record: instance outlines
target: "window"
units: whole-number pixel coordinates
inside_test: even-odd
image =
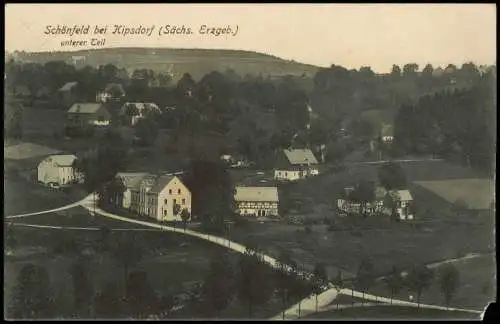
[[[164,204],[167,205],[167,199],[164,199]]]
[[[287,172],[285,172],[285,176],[288,176]]]
[[[185,205],[185,199],[182,199],[182,205]]]
[[[169,194],[172,194],[172,189],[169,189]]]
[[[176,203],[176,199],[173,199],[173,204],[175,207]]]
[[[167,216],[167,210],[164,210],[163,213],[164,216]]]
[[[180,196],[181,192],[181,189],[178,189],[178,193]]]

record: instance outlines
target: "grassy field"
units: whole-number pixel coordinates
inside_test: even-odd
[[[493,180],[487,179],[455,179],[453,180],[431,181],[425,181],[415,182],[419,185],[429,190],[451,203],[453,203],[459,199],[465,201],[469,209],[474,209],[479,210],[484,209],[488,209],[494,198],[494,184]]]
[[[305,320],[315,320],[342,319],[346,320],[350,319],[361,320],[395,320],[399,319],[414,320],[438,319],[445,320],[451,320],[455,319],[460,320],[478,320],[480,315],[469,313],[453,311],[446,311],[430,309],[418,309],[413,307],[393,306],[368,306],[366,307],[359,307],[342,309],[342,310],[327,311],[309,315],[303,318]]]
[[[88,194],[78,186],[66,189],[52,189],[21,179],[4,178],[4,216],[41,211],[60,207],[72,203],[81,199]]]
[[[326,264],[330,279],[337,275],[340,268],[344,278],[353,277],[362,259],[368,258],[373,260],[376,274],[383,275],[390,271],[393,265],[405,269],[415,264],[425,264],[462,256],[468,253],[490,251],[494,248],[494,217],[490,210],[473,211],[457,214],[450,209],[450,203],[432,192],[414,183],[416,181],[459,179],[470,177],[478,178],[473,172],[444,162],[417,162],[403,164],[417,209],[417,218],[410,222],[390,222],[387,218],[371,217],[366,219],[350,217],[336,217],[334,205],[337,196],[346,185],[351,185],[360,179],[377,179],[377,165],[360,165],[352,166],[339,173],[325,174],[292,184],[280,186],[280,204],[291,204],[290,212],[284,217],[299,216],[310,223],[310,233],[305,232],[306,226],[282,223],[248,224],[246,228],[235,228],[230,235],[235,241],[259,246],[272,255],[277,256],[282,251],[286,251],[298,262],[312,270],[317,261]],[[474,300],[480,300],[476,293],[464,297],[463,303],[474,304]],[[482,271],[482,280],[487,281],[492,276],[487,266]],[[323,224],[323,220],[336,222],[329,230],[328,225]]]

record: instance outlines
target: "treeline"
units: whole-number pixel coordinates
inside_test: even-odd
[[[493,71],[481,76],[473,88],[442,92],[422,97],[415,105],[403,105],[397,115],[395,123],[395,149],[400,152],[433,155],[442,157],[490,172],[494,169],[494,157],[496,125],[496,103],[495,92],[496,76]]]
[[[349,70],[341,66],[333,65],[329,68],[324,68],[317,72],[314,78],[314,88],[310,96],[313,106],[325,116],[340,118],[347,115],[355,116],[363,111],[375,109],[396,111],[401,105],[409,103],[423,95],[446,89],[468,88],[477,83],[484,69],[489,70],[495,67],[478,67],[471,63],[465,63],[459,68],[451,63],[445,68],[435,68],[429,64],[419,71],[419,66],[414,63],[409,63],[401,67],[394,65],[390,74],[376,74],[368,67],[363,67],[358,70]]]

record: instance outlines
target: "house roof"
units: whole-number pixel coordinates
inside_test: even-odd
[[[381,128],[381,135],[382,137],[389,136],[394,136],[394,130],[393,125],[389,124],[383,124]]]
[[[149,174],[145,172],[118,172],[116,176],[122,179],[123,183],[124,184],[126,188],[131,188],[139,186],[142,178]]]
[[[159,176],[156,180],[156,182],[152,189],[148,192],[153,193],[158,193],[166,187],[175,177],[174,175],[161,175],[163,176]]]
[[[69,91],[79,83],[75,81],[76,82],[68,82],[62,86],[59,90],[60,91]]]
[[[290,164],[294,165],[301,164],[317,164],[318,162],[316,158],[310,149],[294,149],[290,150],[285,150],[283,151]]]
[[[95,113],[101,108],[102,104],[98,103],[76,103],[67,111],[70,113],[75,113],[90,114]]]
[[[236,192],[234,197],[236,201],[248,201],[277,202],[279,199],[277,187],[236,187]]]
[[[59,155],[52,155],[46,158],[44,161],[52,163],[54,163],[58,166],[62,167],[67,166],[72,166],[74,161],[76,160],[76,156],[72,154],[63,154]]]
[[[401,200],[402,201],[412,201],[413,199],[413,198],[409,190],[397,190],[397,194],[398,193]]]

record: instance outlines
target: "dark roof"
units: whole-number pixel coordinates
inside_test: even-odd
[[[158,177],[155,184],[151,190],[148,192],[153,193],[158,193],[165,188],[166,184],[167,185],[176,177],[173,175],[165,175]]]

